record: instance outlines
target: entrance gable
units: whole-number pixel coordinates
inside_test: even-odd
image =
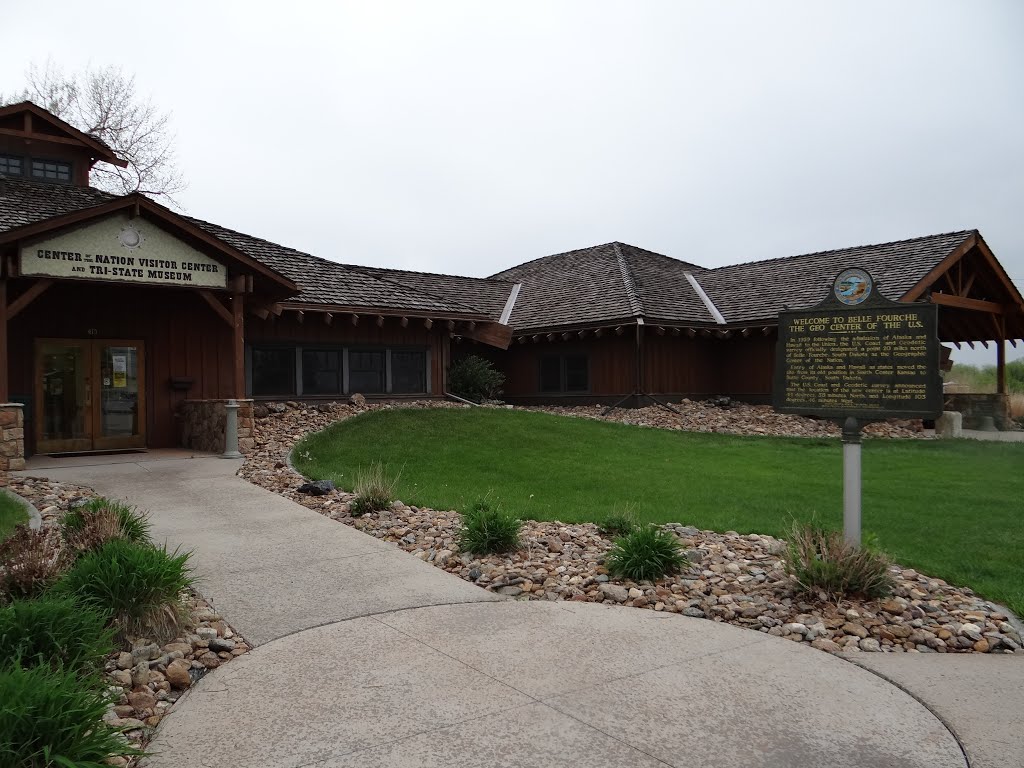
[[[224,264],[201,252],[143,217],[131,218],[127,212],[119,212],[76,228],[22,243],[19,253],[19,274],[29,276],[67,278],[119,283],[139,283],[200,288],[228,288],[228,269]]]

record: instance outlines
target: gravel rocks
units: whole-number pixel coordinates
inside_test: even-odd
[[[479,557],[459,552],[456,541],[460,518],[456,512],[426,509],[395,502],[389,509],[352,518],[347,509],[352,495],[338,489],[320,498],[295,492],[306,480],[289,466],[287,454],[299,438],[358,412],[351,405],[333,404],[329,409],[298,406],[268,407],[268,417],[256,420],[255,449],[239,472],[246,479],[333,519],[355,527],[481,587],[522,600],[603,602],[724,622],[803,643],[831,653],[878,652],[1017,653],[1022,640],[1005,614],[970,591],[898,566],[891,570],[897,586],[892,595],[881,601],[844,600],[838,603],[797,594],[781,563],[786,543],[769,536],[705,531],[680,524],[662,526],[680,540],[692,564],[685,573],[653,583],[635,583],[611,579],[603,562],[613,542],[592,524],[523,521],[521,550],[502,556]],[[725,431],[737,434],[780,434],[827,436],[838,434],[838,428],[827,422],[775,414],[769,407],[747,406],[720,407],[697,403],[684,403],[691,418],[707,418],[696,431]],[[613,412],[619,421],[681,430],[686,421],[669,422],[676,416],[658,408]],[[919,421],[873,425],[878,436],[920,437]],[[533,409],[596,418],[600,408]],[[466,407],[433,401],[405,404],[399,407]],[[363,411],[400,406],[367,404]]]

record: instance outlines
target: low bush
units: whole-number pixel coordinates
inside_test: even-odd
[[[113,633],[106,625],[106,618],[95,610],[84,607],[72,599],[45,596],[34,600],[19,600],[0,608],[0,668],[13,664],[19,664],[26,667],[40,665],[71,670],[86,674],[99,671],[106,655],[113,651]]]
[[[598,524],[599,531],[604,534],[614,536],[623,536],[632,532],[638,527],[637,517],[632,509],[628,508],[621,511],[615,511],[605,516]]]
[[[68,543],[74,551],[80,554],[98,549],[112,539],[122,539],[138,543],[149,542],[151,523],[146,515],[126,503],[100,497],[92,499],[67,513],[61,518],[61,525]]]
[[[39,595],[63,574],[69,564],[68,554],[59,535],[51,529],[33,530],[24,525],[18,527],[7,539],[0,543],[0,601]]]
[[[459,548],[463,551],[479,555],[495,554],[513,551],[520,546],[520,535],[521,522],[517,517],[505,511],[499,506],[493,506],[487,501],[482,499],[475,502],[468,511],[462,514],[462,526],[457,537]]]
[[[678,539],[672,534],[650,525],[634,529],[616,541],[606,560],[606,565],[610,573],[614,576],[638,581],[654,581],[667,575],[681,571],[687,563]]]
[[[127,757],[141,753],[128,745],[117,731],[101,721],[112,699],[96,677],[82,677],[74,670],[40,666],[29,668],[11,666],[0,671],[0,765],[21,768],[101,768],[108,758],[118,756]]]
[[[381,462],[375,462],[366,467],[357,468],[354,478],[354,492],[357,496],[350,503],[349,508],[352,515],[357,517],[367,513],[387,509],[395,499],[396,490],[401,473],[391,476]]]
[[[505,377],[489,360],[475,355],[468,355],[453,362],[449,367],[448,386],[451,392],[461,397],[478,403],[488,400],[495,400],[501,396]]]
[[[811,594],[822,592],[831,597],[858,596],[869,598],[881,597],[889,593],[893,586],[893,580],[888,571],[890,561],[873,545],[857,547],[848,544],[840,531],[826,529],[815,523],[798,523],[793,524],[785,560],[786,570],[794,579],[801,591]]]
[[[100,612],[122,634],[150,634],[158,638],[173,637],[179,627],[183,608],[180,594],[194,583],[189,563],[190,553],[169,553],[163,548],[116,539],[106,543],[99,549],[80,558],[74,566],[53,588],[56,594],[75,598]]]

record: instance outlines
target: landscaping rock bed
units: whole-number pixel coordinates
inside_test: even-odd
[[[798,595],[781,562],[786,543],[769,536],[703,531],[680,524],[662,526],[679,538],[693,564],[685,573],[653,583],[640,584],[610,579],[603,561],[613,542],[593,524],[523,521],[522,549],[508,556],[477,557],[457,551],[456,538],[460,523],[457,512],[425,509],[396,502],[386,511],[353,517],[348,510],[353,495],[337,489],[317,496],[296,492],[306,480],[288,464],[288,452],[299,438],[362,410],[393,407],[389,405],[307,407],[296,404],[277,404],[256,420],[255,449],[239,473],[250,481],[383,540],[390,541],[411,554],[485,588],[516,599],[604,602],[727,622],[836,653],[883,652],[1021,653],[1021,636],[1007,615],[969,590],[894,565],[895,590],[890,597],[877,601],[830,601],[824,594],[814,598]],[[431,402],[404,404],[400,407],[461,407]],[[893,425],[911,435],[913,427]]]
[[[135,747],[144,749],[161,719],[170,712],[180,695],[205,674],[249,650],[249,644],[235,632],[202,596],[194,592],[184,600],[187,611],[180,636],[167,643],[160,644],[148,637],[129,637],[121,649],[108,656],[104,669],[114,700],[103,719],[112,726],[122,730],[125,737]],[[91,488],[36,477],[16,478],[0,473],[0,484],[32,503],[40,511],[43,527],[55,527],[64,513],[77,503],[98,496]],[[117,757],[108,759],[108,764],[126,766],[138,761]]]
[[[656,405],[635,409],[618,408],[606,413],[607,406],[533,407],[527,409],[559,415],[581,417],[647,427],[694,432],[754,436],[836,437],[842,433],[839,424],[835,421],[778,413],[771,406],[746,404],[722,398],[703,401],[684,400],[671,405],[674,411]],[[898,420],[894,419],[866,425],[863,430],[864,436],[888,438],[926,438],[921,420]]]

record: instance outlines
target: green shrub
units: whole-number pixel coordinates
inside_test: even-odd
[[[675,536],[652,525],[637,528],[616,541],[606,561],[609,572],[614,576],[638,581],[653,581],[673,573],[679,572],[687,563],[678,540]]]
[[[106,759],[115,756],[126,757],[142,753],[128,745],[117,731],[104,724],[102,718],[111,700],[104,686],[94,677],[81,677],[72,669],[52,669],[43,665],[27,669],[17,666],[11,666],[0,671],[0,765],[13,768],[102,768]]]
[[[98,672],[103,663],[104,657],[114,650],[112,631],[106,627],[106,618],[93,609],[84,607],[72,599],[45,596],[35,600],[19,600],[0,608],[0,669],[12,663],[27,666],[42,665],[79,671],[83,673]]]
[[[505,381],[505,376],[487,359],[474,355],[469,355],[455,361],[450,365],[448,375],[448,387],[451,392],[463,398],[476,402],[498,399],[502,393],[501,388]]]
[[[190,553],[168,552],[162,548],[115,539],[93,552],[84,555],[54,587],[56,594],[74,597],[99,611],[122,634],[151,634],[160,638],[174,635],[179,626],[182,612],[181,593],[194,583],[189,564]]]
[[[621,511],[614,511],[605,516],[598,524],[598,528],[601,533],[608,535],[619,536],[623,536],[628,534],[635,530],[638,526],[637,518],[632,508],[627,508]]]
[[[479,555],[503,553],[513,551],[520,546],[519,534],[522,522],[513,515],[504,511],[500,506],[493,507],[486,500],[482,499],[475,502],[468,511],[462,514],[462,526],[457,537],[459,548],[463,551]]]
[[[356,517],[371,512],[380,511],[388,508],[395,499],[396,490],[401,473],[391,476],[381,462],[375,462],[366,467],[357,468],[354,478],[354,492],[357,496],[349,504],[350,513]]]
[[[63,574],[71,561],[59,535],[51,529],[32,530],[26,526],[18,526],[8,538],[0,543],[0,602],[8,600],[39,595]]]
[[[61,520],[61,525],[69,545],[78,553],[83,553],[96,550],[108,541],[118,538],[138,543],[149,542],[151,523],[146,515],[126,503],[97,497],[66,513]]]
[[[801,591],[811,594],[822,591],[831,597],[849,596],[882,597],[891,591],[894,582],[888,571],[890,563],[869,538],[866,546],[858,547],[847,544],[841,532],[824,528],[816,524],[798,522],[793,524],[785,559],[786,570],[793,577]]]

